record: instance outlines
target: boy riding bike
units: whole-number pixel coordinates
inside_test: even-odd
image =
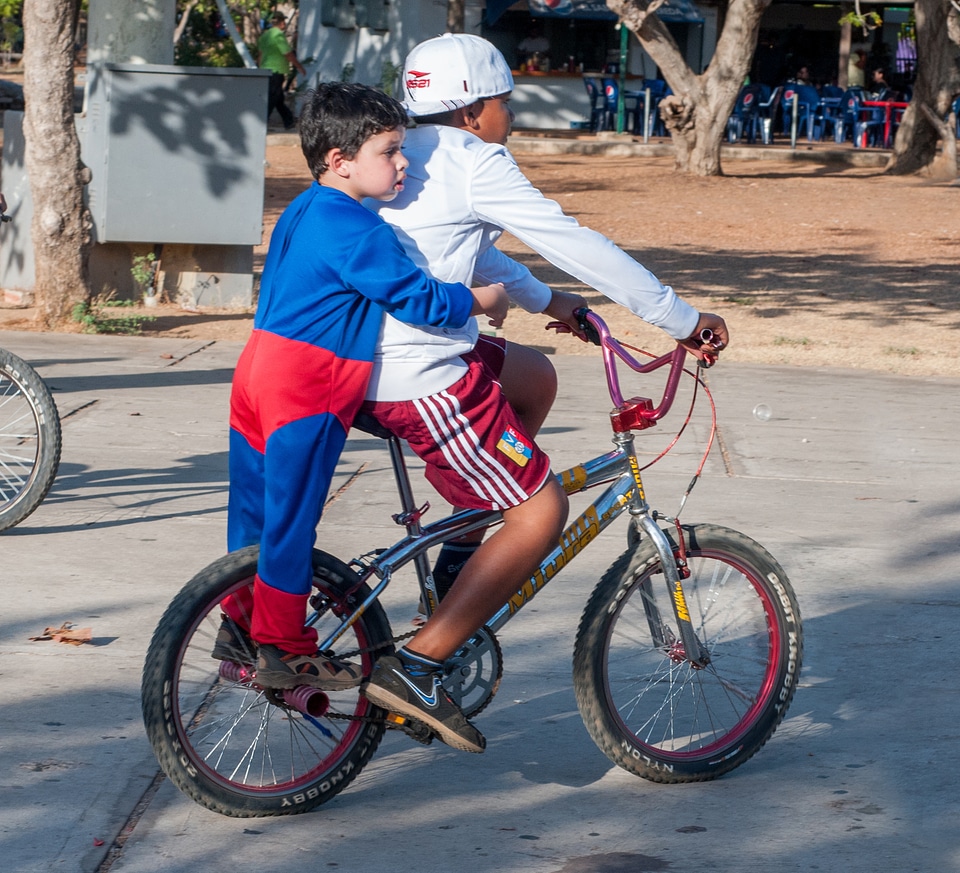
[[[483,750],[486,740],[445,695],[440,683],[442,664],[514,593],[554,545],[567,516],[566,496],[549,471],[549,461],[533,440],[553,403],[557,378],[547,358],[532,349],[479,336],[474,321],[458,332],[401,324],[387,314],[363,410],[407,442],[427,464],[426,477],[454,507],[503,509],[504,524],[491,536],[443,547],[434,574],[442,602],[411,644],[378,662],[364,694],[376,704],[429,724],[446,743],[475,753]],[[508,230],[548,260],[663,329],[699,356],[721,349],[729,339],[722,317],[697,312],[605,237],[581,226],[532,187],[504,147],[513,121],[508,99],[514,82],[502,54],[486,40],[467,34],[448,34],[415,47],[406,60],[403,77],[408,111],[419,123],[407,135],[408,185],[391,203],[367,203],[394,227],[412,260],[441,281],[501,281],[514,301],[530,311],[541,311],[580,332],[572,311],[585,303],[579,295],[555,292],[493,246],[501,231]],[[704,330],[712,332],[712,345],[699,338]]]

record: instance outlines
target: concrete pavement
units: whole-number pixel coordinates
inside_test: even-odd
[[[708,374],[719,410],[721,439],[682,517],[728,525],[761,541],[784,565],[797,592],[804,618],[806,650],[799,690],[786,719],[767,746],[742,767],[714,783],[658,786],[616,769],[593,745],[580,720],[571,688],[570,662],[578,618],[591,588],[624,546],[622,523],[600,536],[501,637],[506,669],[498,695],[477,721],[490,743],[484,756],[472,756],[390,734],[367,769],[348,789],[314,813],[286,819],[226,819],[197,806],[161,778],[139,718],[139,679],[146,647],[163,608],[191,575],[222,553],[225,536],[227,397],[239,343],[0,332],[0,344],[32,362],[53,390],[63,419],[64,448],[59,477],[45,503],[18,528],[1,535],[0,695],[0,869],[18,873],[59,870],[104,873],[323,870],[500,873],[634,873],[638,871],[960,871],[960,803],[953,752],[960,729],[956,624],[960,602],[960,505],[955,478],[958,380],[896,377],[861,372],[722,364]],[[382,521],[395,505],[382,477],[386,455],[372,439],[351,439],[340,466],[341,483],[366,462],[370,463],[321,521],[319,543],[344,558],[396,536]],[[608,449],[607,401],[597,358],[557,355],[562,391],[541,439],[558,468]],[[671,514],[695,467],[705,425],[700,419],[677,450],[646,475],[650,502]],[[63,620],[92,628],[94,643],[76,647],[28,639]],[[773,410],[767,422],[751,414],[760,402]]]

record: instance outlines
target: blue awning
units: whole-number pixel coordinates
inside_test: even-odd
[[[617,16],[609,8],[603,0],[527,0],[531,16],[577,19],[617,20]],[[704,17],[691,0],[668,0],[654,12],[665,22],[692,23],[703,23]],[[485,19],[486,24],[493,24],[517,0],[487,0]]]

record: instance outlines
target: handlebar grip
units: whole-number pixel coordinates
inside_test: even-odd
[[[601,346],[601,338],[599,333],[592,323],[587,320],[586,316],[589,311],[586,307],[575,309],[574,314],[577,318],[579,328],[584,334],[589,342],[597,346]]]

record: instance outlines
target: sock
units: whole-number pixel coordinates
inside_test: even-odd
[[[405,671],[410,675],[416,677],[420,677],[440,672],[442,668],[442,663],[428,657],[412,651],[406,647],[402,647],[397,651],[397,655]]]
[[[446,543],[442,546],[433,570],[434,581],[437,589],[438,599],[441,600],[446,596],[464,565],[476,551],[481,542],[463,542],[461,543]]]

